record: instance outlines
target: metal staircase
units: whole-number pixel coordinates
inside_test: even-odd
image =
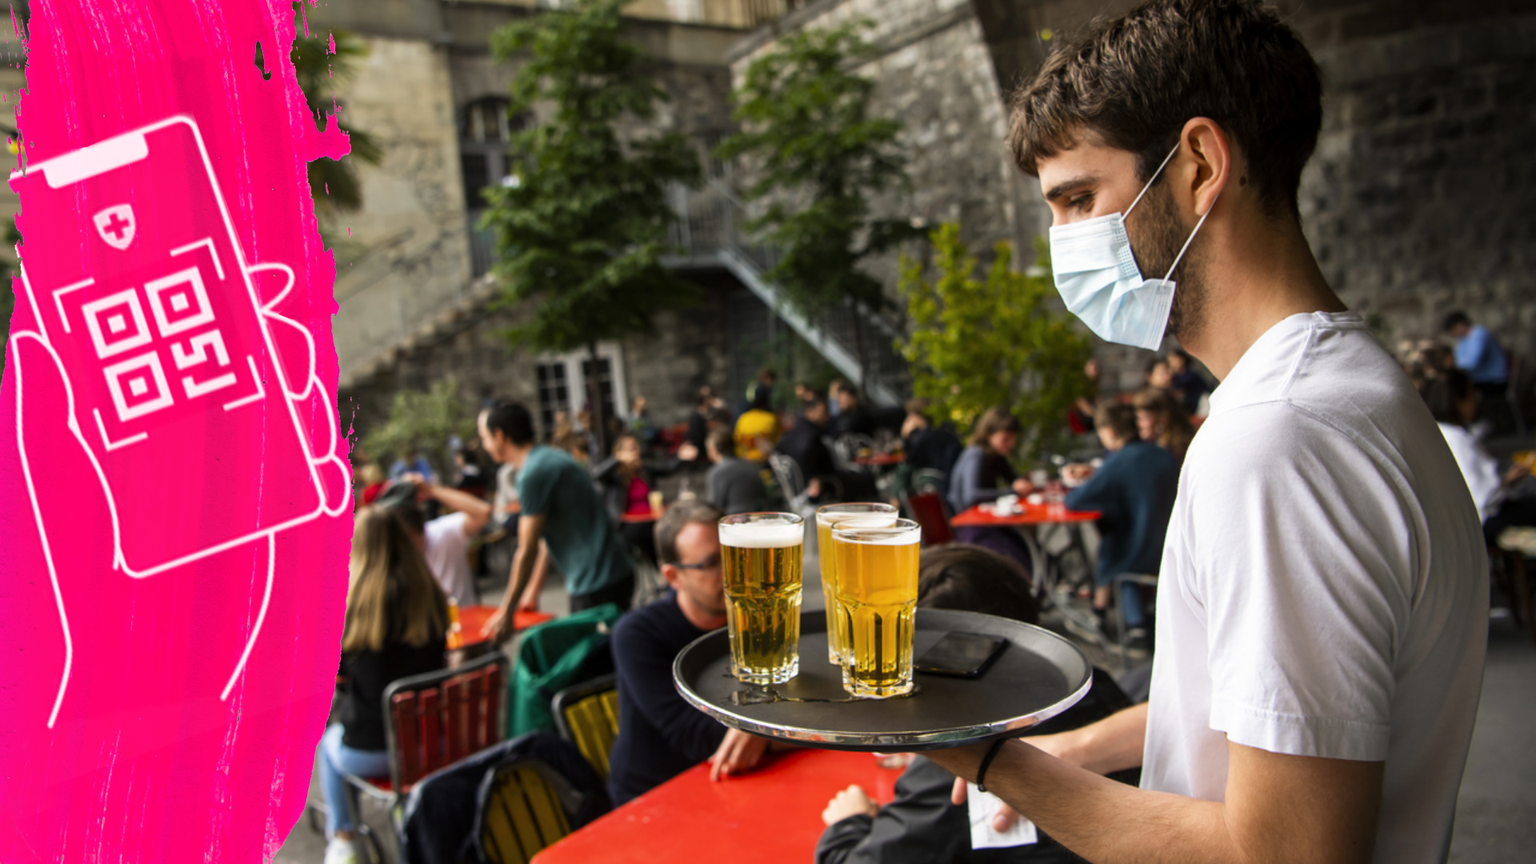
[[[473,323],[500,293],[496,277],[488,272],[495,261],[493,237],[477,226],[479,213],[471,213],[463,230],[444,229],[426,251],[404,256],[405,262],[367,255],[358,272],[348,274],[349,290],[338,290],[337,344],[344,387],[363,380],[395,363],[402,353],[440,340]],[[866,309],[849,305],[811,320],[786,302],[781,288],[763,275],[777,262],[777,250],[751,242],[744,231],[749,219],[745,207],[723,181],[716,179],[695,190],[678,185],[669,192],[669,203],[676,215],[668,242],[682,254],[664,257],[664,265],[679,270],[724,270],[749,290],[846,378],[860,386],[876,404],[898,404],[910,386],[907,363],[893,345],[900,335],[894,324]],[[447,292],[433,292],[399,279],[382,279],[391,269],[406,269],[444,242],[467,242],[470,264],[469,279]]]
[[[778,261],[777,249],[751,242],[744,230],[750,219],[745,206],[725,183],[713,179],[697,190],[678,185],[671,190],[670,203],[677,216],[668,242],[683,252],[663,259],[665,265],[677,269],[724,269],[754,294],[845,377],[858,385],[878,404],[898,404],[909,385],[908,365],[894,345],[901,334],[891,322],[863,307],[851,304],[811,319],[788,303],[781,288],[763,275]]]

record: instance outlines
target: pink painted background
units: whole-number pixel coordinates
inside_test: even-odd
[[[61,194],[32,173],[12,183],[21,195],[21,256],[31,294],[19,281],[0,410],[0,627],[0,862],[65,861],[256,861],[270,859],[300,814],[329,704],[339,649],[351,523],[344,465],[347,442],[335,429],[336,356],[330,335],[334,263],[319,242],[305,161],[347,152],[343,134],[316,132],[286,56],[294,34],[293,9],[283,0],[33,0],[26,87],[17,115],[30,166],[178,114],[200,129],[244,263],[288,265],[296,276],[292,290],[260,315],[287,282],[279,269],[208,286],[231,348],[251,357],[268,398],[238,413],[183,414],[174,422],[155,422],[142,459],[130,447],[89,457],[87,407],[109,405],[86,343],[64,338],[56,311],[35,308],[30,296],[117,268],[117,276],[72,295],[82,302],[99,299],[157,266],[152,249],[213,221],[205,211],[180,206],[203,168],[185,157],[150,159],[113,189]],[[343,506],[293,527],[262,537],[148,576],[137,562],[182,551],[311,508],[305,495]],[[115,254],[95,242],[90,213],[103,195],[130,203],[139,220],[137,247]],[[222,699],[262,609],[269,565],[273,576],[267,610],[241,675]],[[112,490],[124,539],[116,545],[105,482]],[[336,457],[312,470],[293,460],[306,454]],[[253,61],[259,40],[271,78],[265,81]],[[299,328],[313,336],[313,363]],[[114,566],[115,547],[134,559]]]

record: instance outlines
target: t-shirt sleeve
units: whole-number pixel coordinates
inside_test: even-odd
[[[1278,404],[1241,409],[1259,415],[1204,431],[1198,473],[1188,478],[1194,493],[1189,525],[1195,570],[1187,584],[1207,620],[1207,652],[1211,681],[1210,727],[1236,743],[1276,753],[1367,761],[1386,759],[1395,686],[1394,661],[1411,604],[1412,532],[1403,496],[1382,466],[1342,433],[1295,408]]]
[[[556,463],[539,459],[530,458],[518,474],[517,483],[517,493],[523,515],[540,516],[546,512],[560,476]]]
[[[467,548],[469,539],[464,531],[467,515],[462,512],[454,512],[429,521],[424,526],[424,533],[427,546],[433,548],[441,548],[447,551],[464,552]]]
[[[700,711],[689,706],[677,691],[672,674],[673,652],[667,649],[665,641],[654,629],[659,624],[641,612],[621,620],[613,635],[613,651],[619,686],[625,689],[630,701],[653,728],[659,731],[674,751],[685,756],[692,763],[701,762],[713,754],[725,737],[726,728]]]

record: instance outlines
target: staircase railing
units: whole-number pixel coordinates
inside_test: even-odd
[[[778,249],[755,241],[746,230],[751,218],[746,205],[720,180],[710,180],[697,190],[675,185],[669,195],[675,216],[669,243],[685,253],[674,265],[716,265],[729,270],[844,375],[867,390],[877,401],[894,404],[908,387],[908,364],[894,346],[901,333],[887,319],[853,302],[810,319],[787,302],[783,289],[765,276],[779,261]]]

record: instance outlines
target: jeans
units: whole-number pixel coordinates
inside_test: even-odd
[[[340,723],[334,723],[327,728],[321,740],[319,765],[321,791],[327,808],[326,825],[326,836],[331,839],[339,831],[350,831],[354,829],[358,803],[358,791],[344,779],[343,773],[364,777],[380,777],[390,773],[387,752],[352,749],[342,743],[343,727]]]
[[[1120,600],[1124,623],[1127,629],[1138,628],[1145,628],[1147,624],[1142,589],[1142,585],[1132,582],[1126,582],[1121,585]]]

